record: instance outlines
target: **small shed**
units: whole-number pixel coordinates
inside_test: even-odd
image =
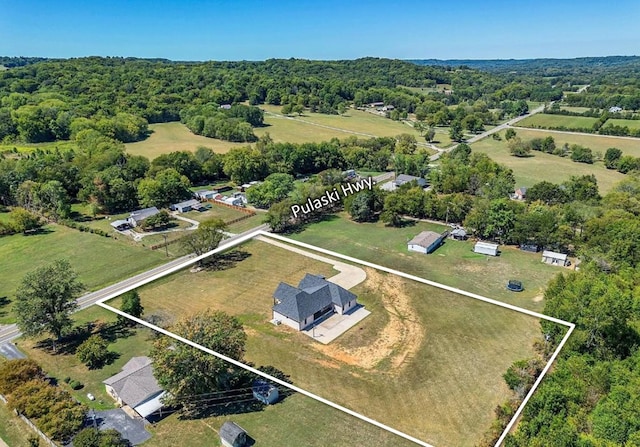
[[[228,197],[223,200],[224,203],[235,206],[244,206],[244,204],[241,198],[239,197]]]
[[[545,250],[542,256],[542,262],[552,265],[569,266],[568,255],[556,252]]]
[[[447,236],[447,231],[441,234],[431,231],[423,231],[416,236],[407,243],[408,249],[410,251],[414,251],[426,254],[428,254],[432,252],[439,247],[442,243],[443,239]]]
[[[263,379],[256,379],[252,385],[252,390],[254,398],[263,403],[267,405],[272,404],[278,401],[279,397],[279,392],[277,387],[271,383]]]
[[[467,231],[462,228],[456,228],[451,231],[450,236],[452,239],[456,240],[463,241],[467,239]]]
[[[491,256],[498,256],[498,244],[496,244],[485,242],[477,241],[474,247],[474,252],[476,253],[483,254]]]
[[[219,434],[222,444],[226,447],[242,447],[246,445],[247,439],[247,432],[235,423],[230,421],[226,421],[220,429]]]

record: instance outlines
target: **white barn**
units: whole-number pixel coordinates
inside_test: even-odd
[[[483,254],[491,256],[498,256],[498,244],[496,244],[485,242],[477,241],[474,247],[474,252],[476,253]]]
[[[542,256],[542,262],[552,265],[569,266],[568,255],[556,252],[545,250]]]

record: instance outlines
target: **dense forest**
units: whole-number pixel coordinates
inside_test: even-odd
[[[351,61],[268,60],[261,62],[214,62],[194,63],[153,60],[91,57],[79,59],[34,61],[0,72],[0,141],[38,142],[71,139],[81,130],[94,129],[106,136],[125,142],[139,140],[146,136],[147,124],[183,120],[195,133],[237,141],[255,141],[253,133],[247,126],[254,127],[262,123],[249,112],[225,108],[240,103],[286,105],[297,105],[316,112],[333,114],[346,104],[358,106],[371,102],[381,101],[394,106],[401,112],[413,112],[421,106],[433,109],[436,102],[445,105],[482,101],[482,109],[495,108],[512,109],[510,102],[528,99],[539,101],[547,101],[561,97],[562,91],[550,83],[532,79],[509,80],[473,70],[421,66],[397,60],[368,58]],[[453,91],[448,94],[441,92],[420,93],[398,86],[417,87],[444,83],[453,85]]]

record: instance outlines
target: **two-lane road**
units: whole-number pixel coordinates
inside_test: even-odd
[[[191,254],[173,260],[167,263],[144,272],[99,290],[84,295],[77,299],[78,306],[76,310],[82,310],[96,303],[97,301],[139,282],[157,275],[183,264],[195,256]],[[0,326],[0,345],[14,340],[22,335],[16,324]],[[263,224],[242,233],[234,235],[224,240],[220,244],[221,248],[239,238],[257,230],[263,230],[268,231],[268,225]]]

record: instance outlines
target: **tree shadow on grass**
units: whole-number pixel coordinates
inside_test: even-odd
[[[20,233],[25,237],[37,235],[44,235],[49,234],[54,232],[49,228],[41,227],[36,229],[30,230],[25,231],[27,232]]]
[[[229,252],[210,257],[203,266],[206,270],[213,271],[221,271],[230,269],[235,267],[239,262],[243,261],[251,256],[251,254],[242,249],[236,249]]]
[[[74,355],[78,347],[92,335],[97,334],[110,343],[114,343],[117,339],[129,337],[135,333],[133,329],[120,324],[119,322],[105,323],[98,321],[92,321],[83,325],[77,326],[69,333],[64,336],[59,340],[55,340],[51,337],[41,340],[34,346],[52,355]],[[119,354],[113,353],[116,355],[110,362],[104,364],[109,364],[119,357]]]
[[[3,296],[1,297],[0,298],[0,317],[4,317],[8,314],[8,310],[4,309],[7,306],[11,303],[11,301],[7,296]]]

